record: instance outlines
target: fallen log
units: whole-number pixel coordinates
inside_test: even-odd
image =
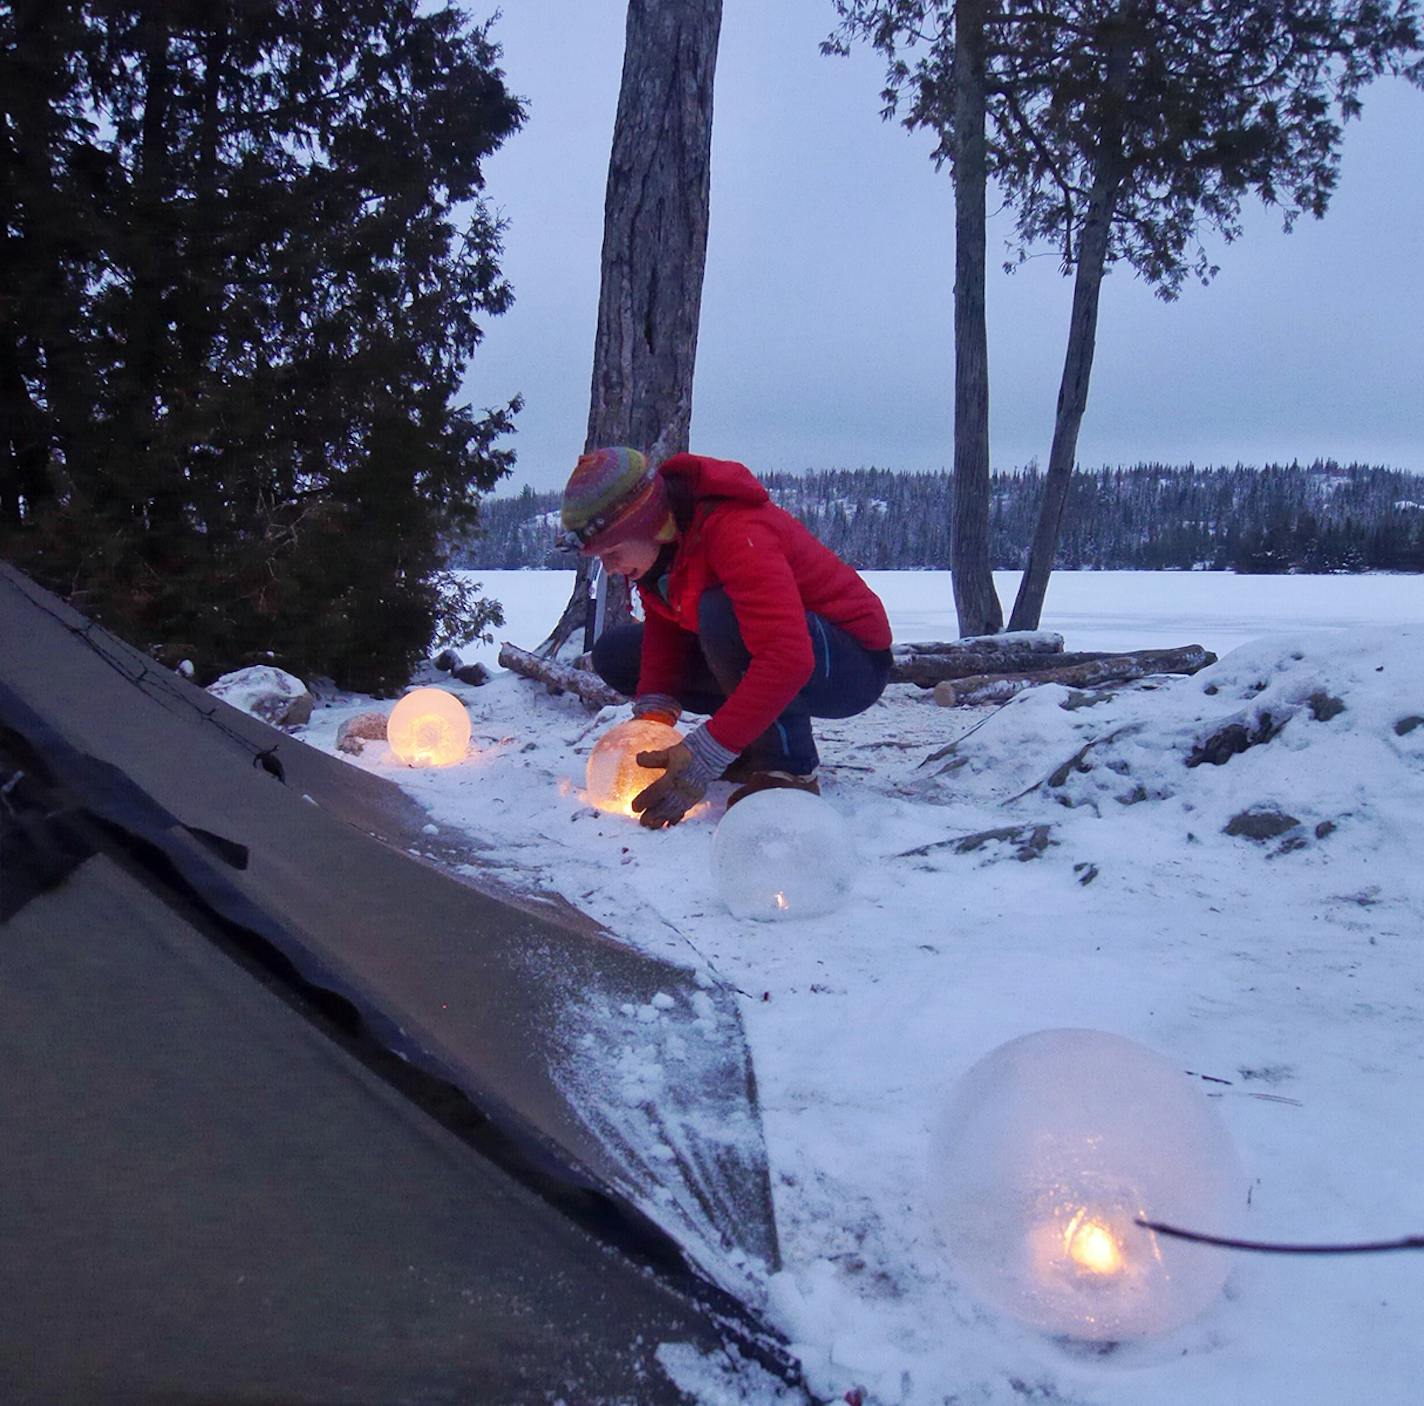
[[[984,652],[955,651],[944,653],[914,653],[896,657],[892,664],[890,682],[913,683],[923,688],[930,688],[943,680],[965,679],[982,675],[997,676],[1012,673],[1033,673],[1085,664],[1120,656],[1109,651],[1053,653],[1022,651]]]
[[[528,678],[545,683],[552,692],[572,692],[594,706],[617,706],[629,700],[613,689],[594,673],[569,664],[543,658],[503,641],[497,659],[501,666]]]
[[[1179,648],[1133,651],[1065,667],[1028,672],[986,674],[954,680],[944,680],[934,686],[934,698],[942,706],[962,706],[1005,702],[1024,690],[1039,684],[1054,683],[1078,687],[1127,682],[1154,674],[1192,674],[1216,661],[1217,656],[1198,644]]]
[[[1063,637],[1059,634],[1047,631],[1018,631],[946,641],[911,642],[897,643],[891,649],[896,658],[918,654],[951,654],[955,653],[994,654],[1004,653],[1021,654],[1051,654],[1063,651]]]

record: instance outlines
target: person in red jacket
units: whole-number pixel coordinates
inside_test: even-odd
[[[741,463],[688,454],[675,454],[654,471],[639,451],[617,446],[581,456],[563,493],[561,544],[599,557],[607,570],[633,579],[643,602],[644,623],[609,629],[593,646],[592,667],[616,690],[634,699],[634,715],[675,724],[684,709],[709,717],[669,751],[639,754],[639,763],[666,770],[632,802],[644,826],[676,824],[718,778],[742,782],[729,805],[755,790],[784,785],[819,792],[811,717],[842,718],[860,713],[877,701],[890,675],[891,631],[883,605],[859,575],[768,497],[767,491]]]

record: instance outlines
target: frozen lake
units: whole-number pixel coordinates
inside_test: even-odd
[[[1424,575],[1252,576],[1212,572],[1104,572],[1055,572],[1050,584],[1041,627],[1063,633],[1068,650],[1136,649],[1198,643],[1221,655],[1240,645],[1273,633],[1346,629],[1369,625],[1424,623]],[[482,582],[486,593],[503,602],[507,621],[498,637],[530,649],[545,638],[566,601],[574,577],[565,571],[486,571],[467,574]],[[887,607],[897,641],[954,638],[955,628],[949,572],[865,572],[865,576]],[[1019,580],[1018,572],[997,572],[994,578],[1007,615]],[[495,666],[496,645],[464,650],[465,656]]]

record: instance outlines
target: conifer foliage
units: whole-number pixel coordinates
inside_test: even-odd
[[[1310,464],[1220,467],[1143,464],[1075,473],[1069,489],[1059,554],[1062,568],[1077,570],[1231,570],[1244,573],[1424,572],[1424,476],[1379,466],[1318,460]],[[773,498],[841,556],[863,570],[943,569],[953,564],[950,538],[954,483],[952,474],[863,469],[759,473]],[[551,547],[559,496],[525,489],[519,496],[486,501],[479,538],[459,547],[458,564],[475,570],[568,565]],[[995,569],[1021,570],[1041,495],[1042,475],[1033,468],[993,473],[989,497],[989,556]]]
[[[506,89],[488,26],[412,0],[0,0],[0,205],[5,271],[0,293],[0,549],[119,632],[164,657],[191,656],[205,675],[268,657],[296,672],[379,692],[399,685],[453,611],[478,630],[495,608],[444,589],[442,543],[474,526],[476,496],[506,472],[513,454],[497,446],[519,404],[476,415],[457,395],[484,318],[503,311],[511,295],[498,270],[500,225],[480,200],[485,159],[520,125],[522,108]]]

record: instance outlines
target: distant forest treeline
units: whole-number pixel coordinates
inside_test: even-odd
[[[1395,571],[1424,571],[1424,476],[1378,467],[1319,461],[1309,465],[1203,468],[1150,464],[1077,473],[1070,488],[1057,561],[1062,569],[1216,569],[1247,573]],[[866,469],[761,474],[774,500],[799,518],[837,553],[861,569],[944,569],[950,565],[949,530],[953,485],[950,473],[911,473]],[[526,490],[515,498],[486,498],[480,508],[482,535],[458,548],[452,565],[478,569],[573,565],[552,549],[560,495]],[[991,512],[991,556],[997,568],[1021,568],[1038,509],[1040,475],[1031,469],[994,474]]]

